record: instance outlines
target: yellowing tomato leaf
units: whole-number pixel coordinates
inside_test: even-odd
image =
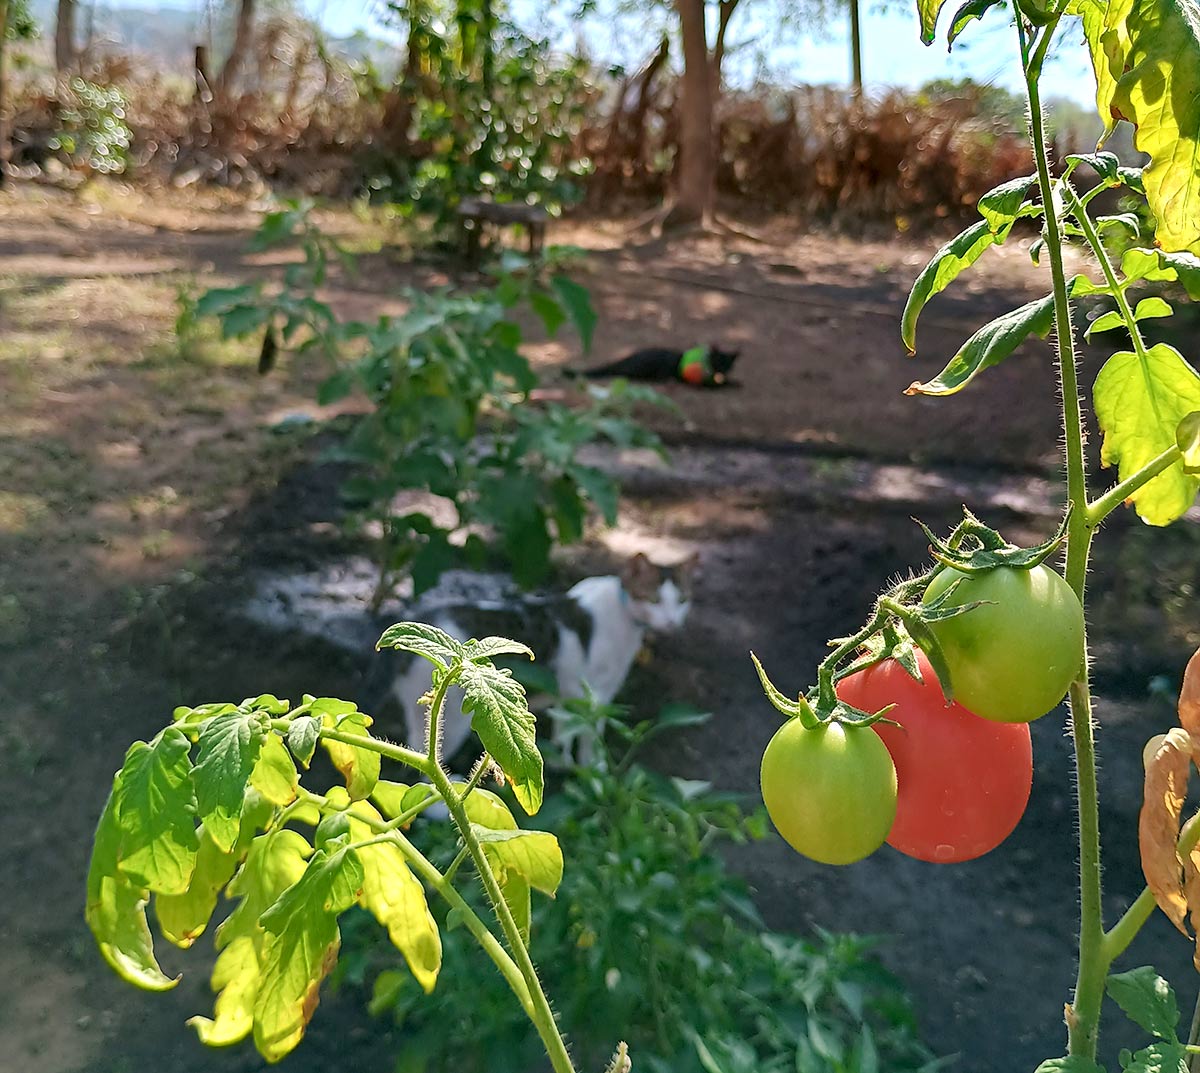
[[[155,912],[162,934],[171,942],[183,948],[190,947],[205,929],[215,909],[221,889],[230,881],[237,866],[237,856],[231,851],[225,851],[218,846],[206,829],[202,827],[196,864],[186,891],[176,895],[158,895],[155,900]]]
[[[519,803],[528,814],[535,814],[541,805],[543,792],[543,763],[535,741],[535,718],[529,710],[524,689],[509,673],[489,665],[468,662],[462,665],[459,682],[464,692],[462,710],[471,716],[472,726],[487,751],[500,767],[510,782]]]
[[[1180,816],[1187,789],[1192,752],[1192,739],[1183,728],[1173,728],[1164,738],[1146,768],[1143,802],[1139,817],[1138,838],[1143,873],[1158,906],[1182,933],[1187,934],[1184,923],[1189,906],[1183,890],[1182,864],[1176,848],[1180,833]]]
[[[105,961],[125,980],[144,990],[161,991],[171,989],[179,982],[163,973],[154,955],[153,942],[144,911],[150,894],[146,889],[136,886],[117,868],[122,832],[117,820],[116,802],[121,790],[121,777],[118,773],[96,831],[87,880],[85,918]]]
[[[477,788],[464,800],[464,807],[470,821],[474,824],[494,830],[517,830],[517,824],[505,802],[497,794],[482,788]]]
[[[256,766],[265,739],[269,731],[265,716],[257,712],[238,710],[217,716],[204,725],[199,737],[197,759],[193,772],[198,816],[218,849],[229,852],[237,840],[249,781]]]
[[[1149,966],[1143,966],[1123,973],[1108,975],[1105,986],[1108,994],[1131,1020],[1152,1035],[1165,1040],[1175,1040],[1179,1014],[1175,995],[1168,982]]]
[[[560,847],[554,835],[547,832],[519,830],[495,830],[472,823],[472,830],[481,843],[489,859],[506,871],[516,872],[527,879],[531,887],[551,896],[555,894],[563,876],[563,859]]]
[[[1129,477],[1176,443],[1176,431],[1183,418],[1200,408],[1200,377],[1175,348],[1160,342],[1149,348],[1143,359],[1131,351],[1114,354],[1102,368],[1094,387],[1095,412],[1103,433],[1101,458],[1104,465],[1118,464],[1120,479]],[[1141,487],[1130,497],[1140,517],[1151,525],[1168,525],[1190,509],[1200,485],[1200,477],[1185,473],[1182,466],[1173,466]]]
[[[936,25],[940,11],[945,4],[947,0],[917,0],[917,11],[920,23],[920,36],[923,44],[928,45],[932,43],[936,36]]]
[[[290,804],[297,797],[298,783],[298,774],[291,756],[280,737],[271,732],[262,743],[258,760],[250,778],[250,784],[268,801],[280,807]]]
[[[944,289],[963,271],[977,260],[987,248],[996,243],[997,239],[987,220],[981,220],[945,244],[938,250],[914,283],[902,314],[901,333],[903,342],[910,354],[916,351],[915,337],[917,321],[923,308],[932,297]]]
[[[1054,296],[1045,296],[997,318],[970,337],[950,360],[939,376],[925,383],[915,382],[906,390],[906,394],[943,396],[957,393],[980,372],[1001,362],[1011,354],[1032,335],[1045,339],[1054,324]]]
[[[328,752],[334,765],[344,777],[351,799],[358,800],[368,797],[374,788],[381,769],[381,758],[378,752],[323,737],[321,742]],[[367,714],[352,709],[349,713],[335,713],[331,706],[316,701],[313,707],[314,714],[321,715],[325,726],[347,734],[370,738],[369,730],[372,720]]]
[[[245,1038],[253,1029],[253,1013],[261,981],[268,935],[259,922],[259,917],[302,877],[312,848],[296,831],[281,829],[258,837],[251,842],[246,860],[228,888],[229,895],[240,899],[239,904],[216,931],[216,946],[219,952],[210,984],[218,996],[215,1003],[214,1018],[194,1017],[187,1023],[195,1027],[202,1042],[214,1046],[228,1045]]]
[[[268,933],[261,962],[261,977],[254,1004],[254,1038],[257,1049],[270,1062],[278,1061],[298,1045],[319,1001],[319,986],[335,965],[341,940],[336,917],[356,900],[363,881],[363,870],[355,852],[342,848],[329,855],[322,851],[315,852],[302,876],[258,920]]]
[[[177,725],[163,730],[151,743],[135,742],[127,752],[115,798],[117,820],[122,833],[118,866],[135,886],[166,894],[178,894],[186,890],[195,862],[198,845],[189,740]]]
[[[398,845],[384,842],[362,847],[356,851],[363,869],[363,878],[360,902],[387,930],[390,940],[403,955],[414,977],[427,994],[433,991],[441,967],[442,947],[437,925],[429,910],[423,886],[412,873]],[[356,841],[369,839],[375,831],[356,816],[379,822],[383,817],[368,803],[360,800],[351,806],[351,836]]]
[[[1136,149],[1149,155],[1151,161],[1142,172],[1146,195],[1157,222],[1156,243],[1166,251],[1182,251],[1200,245],[1200,98],[1200,5],[1194,0],[1125,0],[1115,5],[1124,11],[1124,47],[1115,53],[1121,62],[1112,101],[1114,112],[1134,124]]]

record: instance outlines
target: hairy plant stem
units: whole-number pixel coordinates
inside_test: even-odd
[[[1083,603],[1091,540],[1094,530],[1089,526],[1082,412],[1080,406],[1075,345],[1063,257],[1063,239],[1056,211],[1039,85],[1042,66],[1059,20],[1055,19],[1043,28],[1031,52],[1022,18],[1018,14],[1017,25],[1030,111],[1030,134],[1043,205],[1044,228],[1052,275],[1063,423],[1068,502],[1071,509],[1066,545],[1065,578]],[[1078,971],[1073,1001],[1067,1010],[1068,1054],[1094,1059],[1107,965],[1104,956],[1098,791],[1085,636],[1085,655],[1079,676],[1069,690],[1073,742],[1075,751],[1080,873],[1080,914]]]

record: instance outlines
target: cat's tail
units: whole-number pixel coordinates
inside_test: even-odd
[[[570,379],[586,379],[604,378],[619,375],[620,362],[611,363],[586,369],[564,368],[562,371],[564,376]]]

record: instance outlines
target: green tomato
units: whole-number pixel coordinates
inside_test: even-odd
[[[897,797],[896,771],[889,752],[873,729],[832,723],[807,730],[798,719],[791,719],[773,736],[764,753],[761,768],[761,790],[768,813],[778,831],[792,847],[805,856],[825,864],[849,864],[872,854],[886,840],[895,816]]]
[[[1057,572],[1042,565],[1027,569],[1001,566],[973,576],[947,567],[934,576],[922,600],[928,604],[961,578],[961,583],[949,600],[954,606],[984,600],[985,604],[929,626],[943,651],[955,700],[977,715],[999,722],[1027,723],[1049,712],[1060,702],[1081,670],[1084,656],[1084,624],[1082,607],[1073,590]]]

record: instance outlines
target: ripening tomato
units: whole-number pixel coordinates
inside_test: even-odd
[[[897,812],[887,843],[903,853],[928,862],[951,863],[976,859],[997,846],[1013,831],[1025,809],[1032,785],[1032,751],[1029,725],[1022,723],[1000,723],[981,718],[958,703],[947,705],[933,670],[922,653],[917,655],[924,682],[917,683],[895,660],[888,660],[841,680],[836,687],[841,700],[872,713],[892,704],[896,705],[886,716],[901,726],[873,725],[892,757],[897,773]]]
[[[896,772],[888,752],[873,728],[849,726],[835,722],[807,730],[798,719],[791,719],[778,730],[764,752],[761,768],[761,794],[776,829],[795,850],[812,859],[825,864],[849,864],[868,856],[884,843],[896,812]]]
[[[963,579],[950,600],[955,605],[986,600],[981,606],[929,626],[943,650],[955,699],[977,715],[1000,722],[1029,722],[1049,712],[1060,702],[1082,668],[1084,655],[1084,623],[1082,607],[1075,593],[1061,576],[1043,564],[1028,570],[1001,566],[972,577],[947,567],[933,577],[923,599],[928,604],[958,579]]]

